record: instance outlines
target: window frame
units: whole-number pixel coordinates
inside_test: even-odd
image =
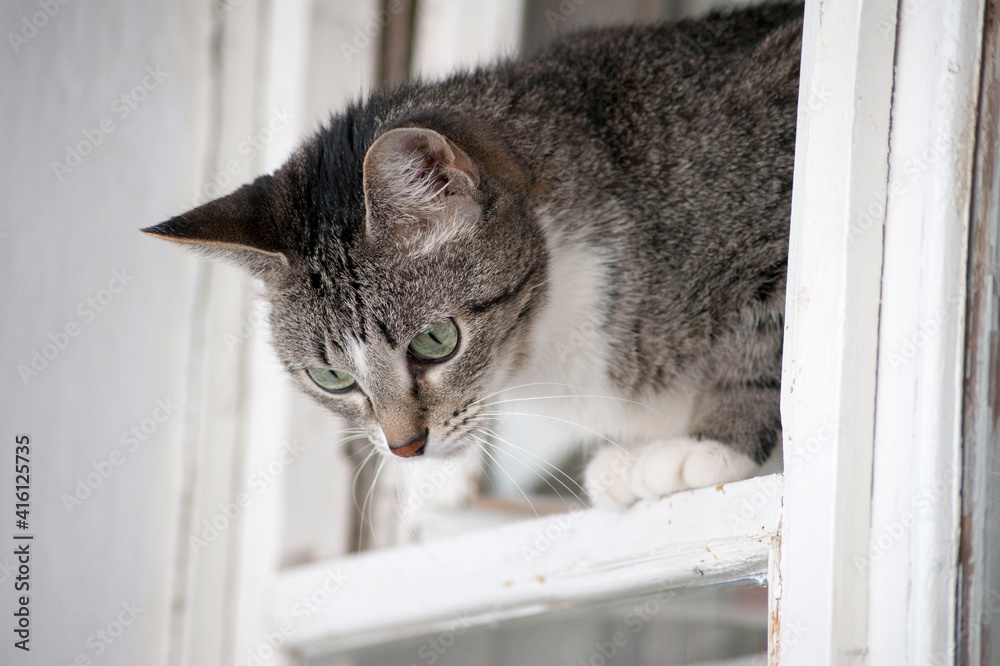
[[[238,603],[221,625],[236,656],[260,649],[264,636],[292,622],[294,630],[281,641],[278,659],[343,650],[395,637],[438,630],[462,610],[473,623],[660,591],[747,579],[769,584],[769,663],[889,663],[903,655],[908,663],[947,663],[988,651],[975,614],[989,605],[988,585],[998,564],[986,553],[989,501],[998,484],[976,465],[993,455],[997,436],[983,406],[996,407],[989,368],[996,364],[996,262],[1000,185],[994,175],[997,132],[986,123],[996,117],[996,9],[982,0],[934,3],[857,0],[824,4],[806,1],[790,244],[782,398],[785,473],[683,493],[618,514],[588,510],[280,569],[275,546],[281,535],[281,501],[273,497],[246,514],[222,561],[195,562],[179,586],[234,568],[228,598]],[[246,469],[281,452],[280,421],[271,420],[224,461],[217,468]],[[254,340],[249,407],[274,408],[273,374]],[[439,568],[446,555],[491,564],[475,584],[448,587]],[[953,138],[898,192],[892,189],[940,135]],[[294,605],[319,590],[328,590],[321,608],[301,621]],[[216,607],[215,601],[187,606],[181,619],[190,627]],[[893,351],[924,332],[902,371]],[[525,555],[548,530],[560,533],[536,560]],[[892,538],[890,555],[874,557],[888,533]],[[329,589],[330,576],[353,583]],[[732,520],[751,506],[753,520]],[[927,334],[929,316],[938,324],[935,335]],[[215,508],[198,505],[195,516]],[[372,595],[387,602],[373,608]],[[183,653],[201,653],[189,643]]]

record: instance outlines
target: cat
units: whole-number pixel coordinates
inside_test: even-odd
[[[462,72],[438,82],[416,82],[376,91],[332,119],[279,168],[226,196],[142,231],[241,265],[263,283],[276,352],[300,389],[365,430],[383,455],[446,457],[481,445],[503,390],[548,387],[550,397],[532,403],[594,433],[603,444],[586,467],[584,483],[594,505],[614,509],[688,489],[753,477],[780,439],[779,390],[802,14],[802,5],[779,3],[665,25],[604,28],[570,35],[534,55]]]

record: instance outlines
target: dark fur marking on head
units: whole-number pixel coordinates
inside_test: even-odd
[[[391,347],[396,348],[398,345],[398,341],[391,333],[383,321],[378,316],[372,316],[381,334],[385,340]]]
[[[536,268],[532,267],[524,276],[519,283],[512,288],[498,295],[492,297],[486,300],[475,303],[469,306],[469,311],[474,314],[481,314],[489,311],[500,305],[510,302],[520,294],[525,289],[536,272]]]

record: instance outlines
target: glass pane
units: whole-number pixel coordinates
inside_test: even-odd
[[[376,664],[383,666],[523,666],[559,664],[577,666],[637,666],[699,664],[765,664],[767,639],[767,589],[753,584],[738,584],[685,591],[674,591],[607,605],[562,611],[473,627],[461,616],[442,631],[306,661],[309,666],[358,666]]]

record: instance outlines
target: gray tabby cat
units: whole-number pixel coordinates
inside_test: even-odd
[[[478,446],[499,392],[516,386],[551,387],[553,399],[532,402],[615,443],[599,450],[584,475],[594,503],[615,508],[680,490],[752,477],[780,439],[779,385],[802,14],[801,6],[772,5],[673,25],[603,29],[570,36],[532,57],[456,75],[446,80],[379,91],[351,107],[298,149],[284,166],[225,197],[143,231],[239,263],[263,281],[276,351],[303,392],[367,430],[377,449],[399,457],[443,457]]]

